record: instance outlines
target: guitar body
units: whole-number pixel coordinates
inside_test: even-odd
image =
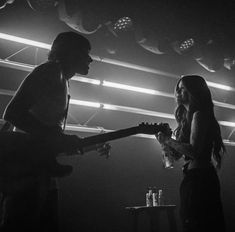
[[[0,132],[0,192],[10,195],[14,194],[18,194],[34,184],[39,181],[49,182],[49,177],[62,177],[68,175],[72,172],[72,166],[59,164],[56,159],[58,153],[63,152],[66,150],[73,151],[68,147],[72,145],[67,141],[70,136],[64,135],[58,136],[53,139],[49,140],[33,137],[27,134],[18,132],[10,132]],[[43,186],[47,186],[43,182]]]
[[[62,176],[69,172],[69,167],[58,164],[56,158],[59,153],[68,152],[72,153],[75,149],[74,141],[72,140],[70,135],[61,134],[50,139],[41,138],[33,137],[28,134],[19,132],[10,132],[0,132],[0,177],[7,178],[16,179],[20,179],[24,177],[31,176],[37,176],[43,173],[47,172],[51,176]],[[76,148],[78,149],[78,144],[76,144]],[[79,138],[76,139],[79,141]]]

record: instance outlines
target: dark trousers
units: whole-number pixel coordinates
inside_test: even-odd
[[[225,225],[223,212],[220,194],[220,185],[218,177],[216,171],[213,166],[208,168],[196,169],[184,170],[184,177],[180,187],[181,209],[181,215],[183,226],[183,232],[201,232],[216,231],[225,232]]]
[[[58,232],[58,189],[49,190],[43,199],[43,202],[41,199],[37,186],[33,186],[30,190],[22,192],[18,194],[14,195],[2,195],[2,225],[0,229],[1,232],[19,231],[30,232],[34,231],[35,232]]]

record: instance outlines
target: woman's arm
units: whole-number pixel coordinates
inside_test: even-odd
[[[178,152],[173,148],[168,145],[165,144],[161,144],[162,151],[163,151],[165,156],[169,156],[173,158],[173,159],[177,161],[178,160],[182,157],[182,154]]]
[[[193,116],[191,125],[190,142],[191,143],[183,143],[171,138],[165,136],[165,138],[158,138],[159,142],[164,144],[170,147],[175,150],[179,153],[183,155],[192,159],[198,158],[202,152],[204,148],[205,138],[206,140],[206,134],[208,127],[208,121],[206,116],[202,113],[198,111],[193,114]]]
[[[192,159],[196,156],[195,153],[195,152],[192,145],[187,143],[183,143],[171,138],[167,139],[169,140],[166,140],[165,144],[176,151],[182,155],[186,156]]]

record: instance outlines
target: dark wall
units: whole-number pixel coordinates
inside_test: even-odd
[[[71,163],[74,168],[74,173],[70,176],[59,180],[59,184],[61,188],[61,226],[67,231],[80,231],[82,226],[83,231],[127,231],[130,226],[131,220],[125,208],[129,206],[141,206],[145,205],[145,195],[148,186],[155,186],[159,189],[163,189],[166,199],[166,203],[178,205],[178,186],[180,182],[181,173],[177,165],[174,169],[168,170],[163,169],[157,141],[149,139],[131,137],[112,142],[112,150],[110,159],[106,159],[98,156],[95,152],[79,157],[74,157],[69,160],[65,158],[61,162]],[[140,216],[140,228],[144,222],[144,231],[149,224],[145,215]]]
[[[179,210],[179,187],[182,176],[181,168],[182,162],[175,163],[174,169],[167,170],[162,167],[161,154],[159,150],[159,146],[155,140],[138,138],[131,137],[112,142],[112,154],[109,160],[99,157],[95,152],[79,157],[64,158],[59,162],[72,164],[74,168],[74,173],[70,176],[59,180],[59,185],[61,189],[60,202],[61,231],[105,231],[109,232],[118,231],[130,231],[132,218],[124,208],[128,206],[140,206],[145,205],[145,195],[148,186],[155,186],[159,189],[163,189],[166,200],[166,204],[176,204],[176,209],[175,213],[177,221],[178,229],[180,229]],[[234,163],[235,159],[232,155],[234,148],[228,148],[228,156],[225,158],[223,167],[219,173],[221,179],[222,195],[223,202],[228,231],[235,231],[234,215],[235,204],[233,200],[235,192],[234,171]],[[147,215],[143,213],[139,218],[139,231],[146,231],[149,227],[149,223]],[[165,231],[169,231],[169,226],[165,212],[160,213],[160,227]]]

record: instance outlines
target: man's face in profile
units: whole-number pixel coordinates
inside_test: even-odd
[[[72,51],[70,58],[71,66],[74,72],[83,75],[87,75],[89,70],[89,66],[92,61],[92,59],[90,55],[89,54],[90,50],[88,49],[78,49],[80,50],[74,49],[74,51]]]

